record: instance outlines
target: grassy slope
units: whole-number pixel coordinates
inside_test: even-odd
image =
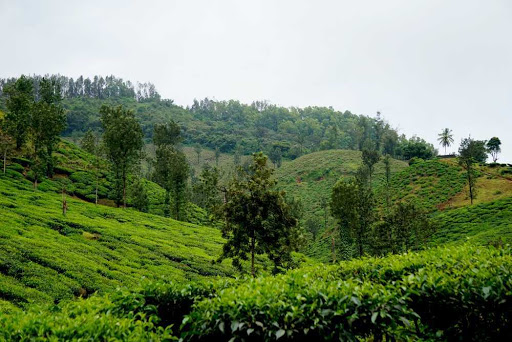
[[[491,244],[512,243],[512,197],[509,197],[485,203],[444,211],[434,216],[434,220],[439,224],[439,229],[432,239],[432,245],[449,244],[459,244],[468,241],[477,244]]]
[[[303,206],[304,220],[311,218],[320,220],[324,226],[324,209],[321,204],[323,199],[329,200],[332,188],[338,179],[352,176],[361,164],[361,152],[349,150],[326,150],[305,155],[292,161],[286,161],[276,172],[276,178],[280,187],[292,197],[300,197]],[[316,241],[308,245],[303,253],[320,261],[327,262],[331,261],[331,238],[323,227],[322,231]],[[384,164],[380,161],[376,166],[373,181],[375,185],[382,181],[384,174]],[[406,168],[407,163],[393,159],[391,172],[395,173]],[[334,227],[335,223],[333,218],[328,217],[327,228],[327,232]],[[336,234],[335,247],[339,243]]]
[[[125,210],[99,206],[76,199],[68,199],[69,210],[67,216],[62,216],[61,197],[53,192],[33,191],[31,183],[25,179],[17,180],[1,177],[0,182],[0,279],[0,303],[10,302],[22,306],[39,302],[57,301],[79,295],[87,295],[95,291],[105,291],[121,286],[132,286],[138,283],[142,277],[157,278],[162,276],[175,281],[183,281],[208,276],[233,274],[230,266],[210,263],[219,256],[223,242],[219,230],[180,222],[154,215],[141,213],[130,209]]]
[[[330,199],[331,190],[338,179],[354,175],[356,170],[361,164],[361,152],[349,150],[326,150],[305,155],[292,161],[284,162],[282,166],[276,172],[276,176],[279,186],[289,194],[295,197],[302,197],[306,217],[314,215],[323,217],[323,209],[321,205],[321,198]],[[378,183],[384,178],[384,164],[380,161],[376,166],[373,178],[374,185]],[[407,163],[393,159],[392,166],[392,172],[395,173],[407,167]]]

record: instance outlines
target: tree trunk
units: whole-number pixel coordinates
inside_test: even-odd
[[[333,231],[332,240],[332,253],[333,263],[336,263],[336,259],[335,246],[335,240],[334,233]]]
[[[473,188],[471,174],[471,166],[468,165],[467,169],[467,173],[469,189],[470,200],[471,206],[473,203]]]
[[[253,278],[255,278],[255,270],[254,266],[255,254],[255,243],[254,230],[252,231],[251,244],[251,273]]]
[[[3,161],[3,172],[5,175],[6,171],[6,163],[7,149],[4,150]]]
[[[123,208],[126,208],[126,175],[124,171],[123,172]]]

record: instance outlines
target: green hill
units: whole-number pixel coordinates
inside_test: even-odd
[[[284,190],[292,197],[300,197],[304,206],[305,218],[312,216],[323,217],[324,213],[324,209],[322,206],[322,199],[330,199],[332,186],[341,178],[349,177],[354,175],[358,167],[362,164],[360,151],[344,150],[326,150],[305,155],[292,161],[286,161],[280,168],[276,170],[276,178],[280,187]],[[375,185],[381,182],[384,177],[384,164],[380,161],[375,167],[373,182]],[[391,167],[392,173],[396,173],[407,168],[407,163],[402,161],[392,160]]]
[[[495,245],[502,245],[508,243],[512,243],[512,196],[502,199],[444,211],[434,216],[434,220],[438,223],[439,228],[432,238],[431,245],[435,246],[447,244],[460,244],[468,241],[475,244],[484,245],[490,244]]]
[[[68,199],[69,209],[66,216],[62,215],[61,196],[52,192],[34,191],[30,182],[2,177],[0,181],[0,215],[2,219],[0,233],[0,299],[23,307],[33,303],[60,301],[78,296],[86,296],[96,291],[104,292],[120,286],[135,286],[143,278],[156,279],[164,276],[170,280],[181,282],[216,275],[233,275],[233,270],[226,264],[211,264],[219,255],[224,241],[217,229],[180,222],[159,216],[141,213],[130,209],[122,210],[88,203],[78,199]]]

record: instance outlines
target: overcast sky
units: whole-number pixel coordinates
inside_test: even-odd
[[[0,0],[0,77],[34,74],[57,73],[73,77],[111,74],[134,81],[153,82],[164,98],[170,98],[182,105],[190,105],[194,98],[238,99],[248,103],[254,100],[265,100],[284,106],[327,106],[373,116],[377,110],[393,125],[408,136],[416,134],[435,144],[438,133],[446,126],[454,130],[456,146],[467,135],[483,140],[497,135],[502,141],[502,161],[512,161],[512,0],[451,0],[301,1],[242,1],[184,1],[14,1]]]

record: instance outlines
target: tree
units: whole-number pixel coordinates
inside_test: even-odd
[[[202,150],[201,151],[201,146],[198,144],[197,143],[194,147],[194,152],[196,153],[197,159],[197,164],[200,165],[200,158]]]
[[[396,154],[402,157],[407,160],[411,159],[415,157],[427,160],[435,156],[437,152],[432,144],[426,142],[425,140],[418,137],[414,136],[409,139],[405,139],[403,135],[396,150]]]
[[[81,141],[81,147],[86,151],[94,156],[92,166],[95,177],[95,204],[98,204],[98,190],[99,186],[100,178],[101,161],[104,153],[104,145],[102,145],[95,134],[89,129],[84,136]]]
[[[6,101],[7,113],[6,118],[6,122],[9,132],[16,142],[16,148],[19,150],[26,140],[29,132],[31,120],[31,112],[34,102],[33,87],[32,80],[23,75],[13,84],[9,85],[4,88],[4,92],[7,96]]]
[[[187,200],[186,196],[187,182],[189,175],[189,166],[184,153],[180,151],[175,151],[170,156],[171,169],[170,178],[170,186],[171,192],[174,196],[173,201],[174,199],[173,213],[176,220],[185,220],[185,211]]]
[[[215,167],[211,168],[209,165],[205,165],[202,170],[198,182],[194,185],[193,189],[197,199],[198,205],[203,208],[207,211],[211,218],[217,213],[220,207],[222,202],[220,197],[219,186],[220,174],[219,170]]]
[[[140,156],[140,151],[143,146],[143,135],[141,127],[131,110],[125,109],[121,106],[114,107],[103,105],[100,110],[102,124],[104,129],[103,138],[106,156],[109,161],[114,172],[115,182],[116,202],[119,207],[122,199],[123,206],[126,207],[126,184],[128,175],[137,163]]]
[[[459,155],[458,160],[459,164],[466,170],[466,174],[469,191],[469,195],[471,203],[473,205],[473,200],[476,196],[476,188],[475,190],[477,174],[475,169],[474,164],[478,162],[485,162],[487,157],[486,150],[486,142],[482,141],[474,140],[470,137],[462,140],[461,144],[459,148]]]
[[[241,164],[242,148],[240,144],[237,144],[235,148],[235,149],[233,157],[235,159],[233,159],[235,167],[240,166]]]
[[[7,132],[2,126],[4,125],[0,125],[0,151],[2,155],[3,159],[3,172],[5,175],[6,171],[6,165],[8,152],[9,152],[15,143],[15,141]]]
[[[270,161],[271,160],[275,167],[279,168],[281,166],[282,162],[282,153],[280,148],[278,147],[273,148],[269,154]]]
[[[391,166],[391,159],[389,155],[387,155],[383,158],[383,162],[385,167],[385,188],[386,206],[389,211],[390,205],[390,196]]]
[[[372,224],[375,218],[375,201],[368,180],[368,169],[360,168],[355,178],[348,181],[344,180],[338,181],[333,188],[331,198],[331,211],[333,215],[337,220],[341,228],[340,233],[342,236],[346,232],[355,239],[360,258],[364,254],[364,245]]]
[[[370,187],[371,185],[372,175],[374,171],[374,167],[376,163],[380,160],[380,154],[377,150],[371,149],[363,149],[362,154],[362,159],[363,165],[367,166],[369,179]]]
[[[267,254],[270,260],[274,263],[275,269],[291,259],[291,251],[296,248],[295,241],[298,234],[297,225],[297,220],[292,214],[290,207],[284,199],[284,192],[275,190],[276,182],[272,177],[273,170],[267,166],[267,157],[260,152],[253,155],[253,162],[248,171],[238,167],[238,176],[234,177],[226,190],[226,203],[222,206],[226,224],[223,229],[223,234],[227,241],[224,246],[221,258],[232,258],[234,266],[241,268],[241,260],[251,259],[251,274],[255,278],[255,254]]]
[[[96,150],[96,138],[92,130],[90,128],[85,134],[80,143],[82,149],[91,154],[95,154]]]
[[[217,146],[215,149],[215,157],[216,167],[220,166],[219,165],[219,161],[221,154],[220,150]]]
[[[154,177],[157,183],[161,185],[166,190],[166,194],[164,206],[164,215],[169,217],[170,211],[170,201],[171,193],[173,196],[173,207],[172,205],[173,216],[178,220],[182,220],[184,216],[184,211],[186,203],[186,190],[189,173],[189,167],[185,155],[176,149],[176,145],[180,143],[182,139],[180,126],[171,120],[169,123],[161,125],[154,125],[153,143],[157,146],[156,155]]]
[[[142,212],[148,212],[149,208],[149,201],[147,192],[145,184],[142,179],[137,179],[133,184],[131,188],[131,193],[132,203],[133,207]]]
[[[446,154],[446,148],[450,146],[454,141],[453,137],[452,130],[446,128],[439,134],[438,135],[438,140],[441,145],[441,146],[445,148],[445,156]]]
[[[427,214],[413,203],[399,203],[390,214],[384,217],[384,220],[375,226],[373,232],[373,248],[376,254],[397,253],[408,251],[412,248],[417,249],[424,245],[435,230],[435,225],[430,222]]]
[[[60,135],[66,126],[66,115],[61,104],[62,99],[60,85],[55,78],[49,79],[43,77],[39,84],[38,95],[39,101],[34,104],[33,108],[31,124],[31,130],[33,138],[34,148],[34,152],[37,156],[39,154],[46,160],[46,172],[49,177],[53,176],[53,150],[60,139]],[[41,151],[41,148],[45,148],[47,151]]]
[[[492,157],[494,163],[496,163],[498,159],[498,155],[501,151],[501,142],[499,138],[497,137],[492,137],[487,143],[487,148]]]
[[[316,240],[316,238],[321,229],[322,226],[322,222],[316,217],[311,217],[307,219],[306,219],[305,223],[304,223],[306,231],[307,231],[312,234],[313,240]]]

